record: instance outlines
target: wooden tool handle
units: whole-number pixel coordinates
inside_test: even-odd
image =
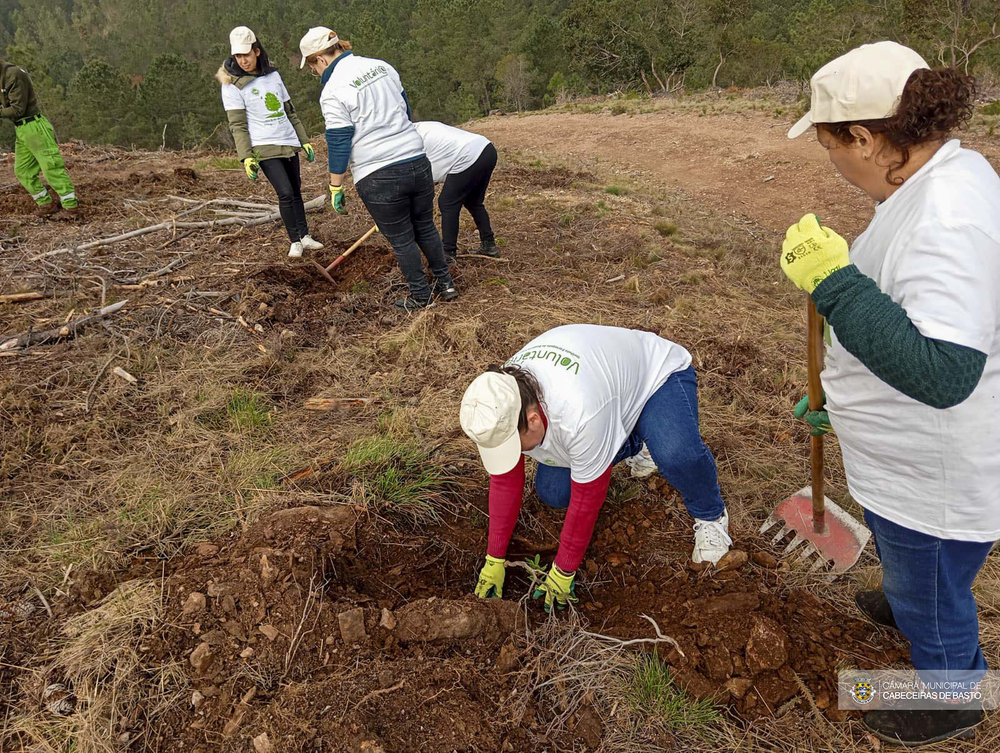
[[[821,410],[824,404],[823,391],[820,375],[822,370],[824,355],[823,348],[824,320],[817,310],[810,296],[808,303],[807,323],[808,333],[807,341],[808,349],[807,365],[809,410]],[[824,444],[822,435],[813,435],[811,439],[811,471],[813,522],[814,531],[819,532],[825,531],[824,464]]]
[[[374,234],[378,229],[377,224],[370,229],[349,248],[344,252],[330,265],[326,269],[327,274],[331,271]]]

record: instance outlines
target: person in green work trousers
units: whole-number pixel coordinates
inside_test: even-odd
[[[884,708],[865,713],[864,724],[883,741],[914,747],[950,738],[971,737],[984,714],[973,693],[988,667],[980,646],[976,599],[971,586],[1000,532],[1000,428],[996,420],[1000,371],[1000,178],[982,154],[966,149],[950,135],[974,115],[976,80],[954,68],[932,70],[916,52],[891,41],[862,46],[822,67],[812,78],[811,111],[788,133],[791,139],[811,129],[841,175],[875,201],[875,218],[851,246],[810,212],[789,229],[781,251],[781,268],[797,286],[809,293],[830,327],[823,381],[825,404],[823,411],[796,410],[819,433],[831,427],[838,435],[851,496],[862,506],[883,569],[882,589],[858,592],[856,604],[871,621],[900,631],[911,643],[911,660],[924,687],[944,682],[960,692],[954,702],[929,710]]]
[[[231,57],[227,58],[216,74],[216,79],[222,86],[222,99],[239,157],[249,178],[256,181],[259,170],[263,172],[276,191],[279,201],[279,211],[290,241],[288,257],[300,258],[305,250],[320,250],[324,245],[312,237],[309,230],[301,190],[301,174],[298,152],[303,151],[309,163],[315,161],[315,153],[304,128],[290,100],[290,96],[278,71],[271,63],[266,52],[251,29],[241,25],[230,32]]]
[[[16,138],[14,171],[16,178],[35,200],[38,214],[44,217],[58,212],[60,203],[65,212],[76,213],[78,200],[58,145],[52,124],[40,111],[33,85],[26,71],[16,65],[0,60],[0,117],[11,120],[15,126]],[[54,200],[39,177],[40,172],[59,198],[59,205]]]

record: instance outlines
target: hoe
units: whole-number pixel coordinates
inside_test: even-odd
[[[328,266],[324,267],[314,260],[312,262],[319,272],[332,284],[337,284],[330,272],[334,269],[341,263],[353,252],[379,230],[377,225],[373,225],[370,229],[349,248],[338,257]]]

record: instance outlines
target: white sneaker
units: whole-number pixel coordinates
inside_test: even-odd
[[[696,520],[694,527],[695,535],[695,544],[691,558],[694,563],[707,562],[715,564],[728,552],[732,543],[728,530],[729,519],[727,510],[720,519],[716,521]]]
[[[303,254],[303,242],[296,242],[291,244],[288,254],[289,257],[294,258],[300,258]]]
[[[319,250],[324,248],[324,244],[317,241],[310,235],[306,235],[301,240],[302,247],[306,250]]]
[[[625,464],[631,469],[631,476],[634,478],[643,479],[648,477],[658,470],[645,444],[643,445],[640,453],[625,460]]]

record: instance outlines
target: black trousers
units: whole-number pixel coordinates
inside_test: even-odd
[[[418,159],[384,167],[370,174],[356,184],[356,190],[384,237],[390,242],[413,299],[423,302],[430,300],[432,293],[425,276],[421,253],[426,257],[432,273],[440,286],[451,287],[452,280],[433,215],[434,185],[430,161],[425,156]]]
[[[445,180],[438,202],[441,214],[442,232],[442,241],[445,253],[451,256],[456,255],[460,213],[463,206],[469,211],[477,226],[481,241],[492,242],[494,237],[489,215],[484,205],[484,200],[492,175],[497,163],[497,152],[493,144],[488,144],[477,160],[463,172],[450,175]]]
[[[289,158],[272,158],[260,162],[260,167],[278,195],[280,214],[291,243],[298,242],[309,233],[301,190],[301,178],[299,157],[296,155]]]

